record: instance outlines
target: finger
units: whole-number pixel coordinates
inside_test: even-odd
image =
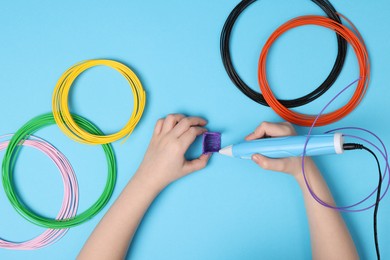
[[[159,119],[156,123],[154,130],[154,133],[157,135],[161,133],[162,128],[164,121],[164,119]]]
[[[184,166],[184,170],[187,174],[192,172],[200,170],[206,167],[207,164],[211,155],[212,154],[203,154],[198,158],[190,161],[186,161]]]
[[[184,133],[179,137],[180,142],[182,143],[185,149],[189,149],[187,148],[195,141],[196,137],[208,131],[207,130],[207,129],[197,126],[192,126]]]
[[[252,156],[252,160],[258,165],[262,168],[266,170],[269,170],[281,172],[286,172],[286,165],[288,165],[288,158],[276,159],[269,158],[261,155],[259,154],[255,154]]]
[[[293,125],[287,122],[277,123],[263,122],[256,128],[254,132],[245,137],[245,140],[253,140],[265,137],[266,136],[276,137],[279,136],[284,136],[295,135],[295,131]]]
[[[184,115],[180,114],[169,114],[165,119],[162,128],[162,133],[166,133],[172,130],[179,121],[185,117]]]
[[[178,137],[190,129],[190,127],[195,126],[205,126],[207,123],[207,121],[202,118],[198,117],[186,117],[182,119],[181,119],[179,123],[174,127],[173,131],[172,131],[174,135]]]

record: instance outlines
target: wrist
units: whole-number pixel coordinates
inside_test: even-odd
[[[299,166],[292,174],[293,175],[295,179],[300,185],[305,183],[304,176],[303,177],[301,158]],[[305,172],[306,176],[316,168],[314,161],[309,157],[305,157],[304,165],[305,169]]]
[[[132,178],[131,181],[138,185],[144,190],[157,194],[161,192],[168,184],[150,176],[148,173],[141,169],[139,169]]]

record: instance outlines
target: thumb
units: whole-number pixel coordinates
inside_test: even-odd
[[[198,158],[190,161],[186,161],[184,165],[184,170],[186,174],[191,173],[195,171],[201,170],[201,169],[205,168],[211,156],[211,154],[203,154]]]
[[[263,156],[259,154],[256,154],[252,155],[252,160],[258,165],[262,168],[266,170],[269,170],[281,172],[286,172],[286,165],[288,165],[287,158],[279,159],[274,159]]]

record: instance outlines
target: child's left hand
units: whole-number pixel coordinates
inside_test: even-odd
[[[184,155],[191,144],[195,141],[196,137],[207,131],[204,127],[207,123],[204,119],[197,117],[186,117],[180,114],[170,114],[165,118],[157,121],[151,141],[143,160],[138,171],[134,177],[140,179],[157,188],[162,189],[174,181],[188,174],[201,169],[207,165],[210,155],[202,155],[197,159],[190,161],[186,160]]]

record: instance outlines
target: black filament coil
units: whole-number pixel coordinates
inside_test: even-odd
[[[250,5],[257,0],[242,0],[232,11],[229,15],[222,29],[220,41],[220,49],[222,61],[228,75],[238,89],[249,98],[258,103],[265,106],[269,106],[261,93],[255,91],[248,86],[240,77],[233,66],[230,50],[230,40],[232,29],[239,15]],[[285,106],[289,108],[301,106],[311,102],[325,93],[334,83],[340,74],[342,70],[345,61],[347,49],[347,41],[337,34],[338,53],[333,67],[330,73],[321,85],[308,94],[299,98],[289,100],[285,99],[278,100]],[[311,0],[323,10],[329,18],[341,24],[341,20],[335,9],[328,0]]]

